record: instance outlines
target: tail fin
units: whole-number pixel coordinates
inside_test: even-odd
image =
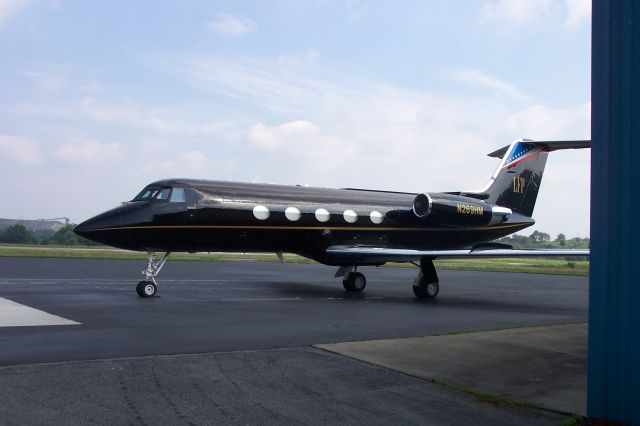
[[[522,139],[515,141],[510,145],[488,154],[492,157],[501,158],[501,162],[486,186],[478,192],[485,194],[486,201],[494,205],[509,208],[513,211],[530,217],[532,216],[546,163],[548,153],[555,150],[564,149],[590,148],[591,140],[563,141],[535,141]]]

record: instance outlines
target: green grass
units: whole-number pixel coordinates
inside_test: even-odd
[[[78,247],[56,246],[44,246],[0,244],[0,257],[60,258],[89,259],[128,260],[147,260],[147,253],[129,251],[105,247],[94,247],[84,246]],[[275,254],[267,253],[252,253],[248,254],[236,253],[172,253],[170,259],[172,260],[218,262],[240,260],[251,260],[273,262],[280,262]],[[288,263],[316,263],[313,261],[296,255],[286,254],[284,259]]]
[[[497,405],[521,408],[536,408],[535,406],[530,404],[505,398],[498,395],[486,392],[471,388],[467,388],[455,385],[453,385],[438,379],[431,379],[432,383],[443,387],[449,390],[471,396],[480,401],[490,403]]]
[[[589,261],[569,261],[558,258],[497,258],[493,259],[487,258],[482,259],[459,259],[435,260],[434,263],[438,270],[454,270],[475,271],[498,272],[531,273],[560,275],[589,276]],[[415,267],[411,264],[390,262],[386,266],[397,267],[406,267],[410,268]]]
[[[584,419],[582,416],[574,415],[572,416],[567,418],[562,422],[560,426],[577,426],[583,423]]]
[[[589,261],[570,261],[560,258],[510,258],[490,259],[471,259],[435,260],[436,267],[440,269],[457,270],[490,271],[551,274],[585,276],[589,276]]]
[[[563,259],[519,258],[512,259],[477,259],[435,260],[436,268],[440,270],[458,270],[504,272],[555,274],[585,276],[589,275],[589,261],[567,261]],[[0,244],[0,257],[70,258],[78,259],[147,260],[146,253],[128,251],[104,247],[72,247]],[[173,253],[169,259],[174,260],[216,262],[227,261],[252,260],[259,261],[278,262],[276,254],[264,253],[241,254],[237,253]],[[290,263],[315,263],[314,261],[292,254],[285,254],[285,262]],[[416,268],[410,264],[390,263],[386,266]]]

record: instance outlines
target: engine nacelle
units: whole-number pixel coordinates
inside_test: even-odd
[[[512,214],[511,210],[507,208],[492,205],[483,201],[471,198],[452,195],[438,194],[431,195],[426,193],[422,193],[417,195],[414,200],[412,211],[418,218],[427,220],[433,223],[445,226],[459,227],[476,226],[483,226],[504,221],[508,215]]]

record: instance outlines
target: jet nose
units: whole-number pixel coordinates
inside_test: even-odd
[[[109,230],[120,227],[122,225],[121,214],[117,209],[114,209],[91,218],[77,225],[73,230],[76,234],[88,239],[99,242],[107,235]]]
[[[92,220],[88,220],[79,224],[74,227],[73,232],[80,236],[87,238],[87,234],[91,232],[92,228],[90,221]]]

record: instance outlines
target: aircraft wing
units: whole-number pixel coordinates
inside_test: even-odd
[[[469,249],[457,250],[424,250],[394,249],[370,247],[352,246],[332,246],[327,249],[327,254],[343,257],[347,257],[362,261],[364,259],[371,262],[384,261],[409,262],[418,260],[423,257],[434,259],[479,258],[543,257],[588,257],[590,254],[590,250],[581,250],[575,249],[569,250],[547,249],[481,249],[473,250]]]

